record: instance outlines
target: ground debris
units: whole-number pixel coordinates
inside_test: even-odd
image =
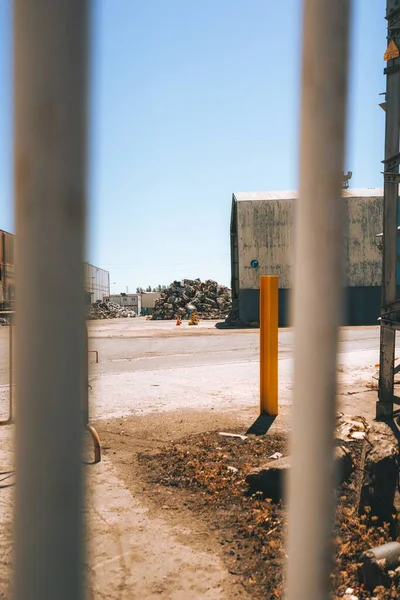
[[[246,477],[246,482],[252,492],[261,491],[268,497],[275,501],[283,499],[285,487],[285,480],[291,466],[291,456],[279,457],[279,453],[275,453],[276,458],[270,458],[265,464],[250,471]],[[338,475],[338,482],[341,483],[349,476],[352,470],[352,460],[351,453],[342,447],[338,445],[335,449],[335,458]]]
[[[237,473],[238,471],[239,470],[235,467],[229,465],[229,466],[226,468],[230,471],[234,473]]]
[[[368,441],[365,462],[363,466],[363,478],[360,496],[360,510],[362,511],[364,506],[370,507],[373,515],[382,523],[387,522],[391,524],[391,532],[394,539],[398,533],[398,526],[397,519],[392,516],[396,514],[395,503],[395,497],[398,486],[400,457],[397,439],[389,425],[383,422],[373,422],[368,433]]]
[[[353,439],[359,440],[364,438],[369,430],[369,425],[365,418],[361,416],[357,416],[347,415],[343,413],[338,413],[336,420],[336,424],[335,439],[344,442],[350,441]]]
[[[259,492],[247,495],[246,475],[276,452],[287,455],[287,441],[285,435],[278,433],[255,437],[249,435],[244,445],[240,438],[222,437],[216,432],[189,437],[166,446],[157,456],[142,454],[138,458],[145,478],[159,489],[176,489],[177,500],[205,520],[219,537],[229,569],[241,577],[244,588],[256,599],[266,598],[276,600],[284,598],[283,574],[286,557],[284,544],[286,529],[285,509],[280,501],[274,502]],[[365,440],[353,440],[344,446],[351,452],[354,468],[350,476],[337,490],[337,509],[334,535],[335,563],[331,578],[332,598],[367,600],[374,598],[386,600],[400,597],[396,583],[387,588],[368,592],[358,581],[359,558],[364,551],[391,541],[389,524],[380,524],[368,508],[364,506],[364,513],[360,516],[357,509],[357,476],[359,463]],[[227,468],[234,464],[238,473]]]
[[[226,437],[238,438],[244,441],[247,439],[247,436],[241,434],[235,433],[223,432],[219,432],[218,435]]]
[[[225,318],[231,309],[231,293],[230,289],[211,280],[203,282],[199,279],[193,280],[184,279],[183,281],[175,281],[162,293],[160,298],[156,300],[152,320],[170,320],[178,318],[189,318],[190,312],[196,309],[199,319],[205,320],[220,319]]]
[[[282,453],[278,452],[276,452],[270,456],[269,455],[269,459],[274,460],[276,460],[282,458]]]
[[[398,583],[400,568],[400,544],[397,542],[391,542],[382,546],[368,550],[361,555],[360,560],[360,565],[358,571],[360,582],[363,583],[366,589],[371,591],[379,586],[390,587],[392,581]]]

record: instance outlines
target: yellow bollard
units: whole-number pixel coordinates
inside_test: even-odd
[[[260,414],[266,414],[270,416],[277,416],[279,411],[278,406],[278,278],[277,276],[261,276],[260,279]]]

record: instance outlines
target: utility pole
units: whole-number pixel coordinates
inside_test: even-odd
[[[400,301],[396,301],[397,239],[398,196],[400,155],[399,150],[400,98],[400,8],[396,0],[387,0],[386,18],[388,22],[388,46],[384,58],[388,62],[384,72],[387,78],[386,87],[386,115],[385,138],[384,179],[383,249],[382,276],[382,296],[380,350],[380,366],[378,399],[375,416],[379,419],[390,418],[393,414],[394,388],[394,368],[396,329],[400,329],[397,313],[400,307]]]

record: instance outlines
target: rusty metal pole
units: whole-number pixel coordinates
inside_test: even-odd
[[[86,201],[86,136],[88,0],[34,0],[14,0],[15,163],[17,271],[16,320],[16,388],[18,407],[17,432],[17,473],[15,525],[16,529],[14,582],[16,600],[82,600],[84,596],[84,551],[82,449],[82,412],[85,365],[85,313],[83,263],[85,239]]]
[[[329,577],[332,555],[332,522],[334,506],[334,480],[333,451],[336,385],[336,358],[339,328],[342,316],[342,255],[343,247],[341,194],[346,124],[349,18],[351,2],[346,0],[304,0],[300,180],[299,200],[296,204],[294,303],[295,348],[291,450],[292,468],[289,478],[288,501],[288,559],[287,600],[323,600],[329,597]],[[307,546],[307,561],[303,555]]]
[[[387,306],[396,301],[397,294],[396,277],[398,254],[398,224],[399,154],[400,98],[400,73],[399,68],[400,58],[396,56],[387,60],[386,75],[386,92],[385,157],[383,229],[382,282],[382,317],[387,310]],[[376,407],[376,415],[377,419],[393,417],[394,388],[394,371],[396,336],[396,329],[389,327],[382,319],[380,337],[380,364],[378,401]],[[387,0],[386,7],[386,17],[388,21],[388,46],[392,40],[397,43],[397,55],[399,43],[398,33],[399,19],[399,7],[396,0]]]

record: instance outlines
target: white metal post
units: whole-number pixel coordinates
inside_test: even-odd
[[[294,293],[295,350],[292,435],[291,442],[292,469],[289,476],[288,539],[288,600],[322,600],[328,596],[332,549],[333,488],[334,484],[333,448],[336,387],[336,357],[339,327],[342,314],[342,209],[341,192],[346,120],[349,19],[351,0],[304,0],[301,135],[300,177],[300,191],[296,209]]]
[[[82,412],[85,360],[85,314],[83,268],[85,235],[86,121],[88,14],[88,0],[14,0],[15,171],[17,254],[16,336],[17,456],[15,579],[15,600],[79,600],[83,599],[83,485],[81,465]]]

